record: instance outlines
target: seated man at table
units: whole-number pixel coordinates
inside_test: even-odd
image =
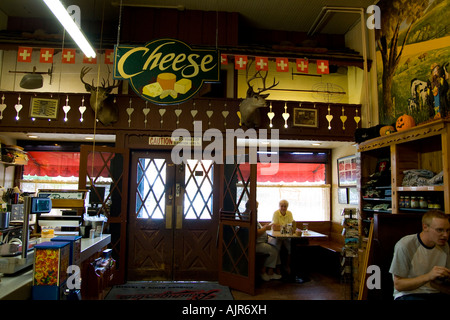
[[[279,209],[274,212],[272,219],[272,223],[274,230],[280,230],[281,226],[286,225],[293,222],[293,216],[291,211],[287,210],[289,204],[287,200],[281,200],[279,203]],[[280,239],[270,238],[269,243],[276,246],[279,252],[281,249],[283,244],[287,251],[287,260],[285,268],[287,273],[290,274],[291,249],[291,239]],[[279,255],[278,259],[277,264],[281,264],[281,260]]]
[[[266,231],[271,229],[271,223],[267,223],[263,227],[260,222],[257,222],[256,245],[256,252],[270,255],[265,259],[263,267],[261,271],[261,277],[264,281],[268,281],[272,279],[281,279],[282,276],[279,274],[274,272],[278,258],[279,253],[276,247],[268,243],[268,236]],[[248,200],[246,204],[246,209],[244,213],[249,214],[250,212],[250,203]],[[259,202],[255,202],[258,209]]]
[[[440,293],[431,286],[430,282],[440,278],[450,277],[450,253],[448,244],[450,229],[450,223],[448,217],[442,212],[438,210],[429,210],[422,218],[422,231],[417,234],[408,235],[399,240],[395,246],[394,251],[394,255],[389,272],[393,274],[394,288],[394,296],[395,300],[430,300],[443,299],[444,295]]]

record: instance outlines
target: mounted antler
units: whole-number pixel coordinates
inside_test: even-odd
[[[251,94],[252,93],[259,95],[264,96],[264,98],[268,97],[269,94],[261,95],[261,93],[267,91],[276,86],[280,83],[276,81],[275,76],[273,83],[270,87],[266,88],[266,80],[268,75],[268,71],[266,71],[264,76],[262,76],[261,71],[262,70],[257,71],[253,77],[249,79],[248,78],[248,71],[250,67],[253,62],[253,59],[248,65],[246,72],[247,83],[249,88],[248,90],[251,90]],[[256,79],[262,79],[263,88],[257,88],[260,89],[256,92],[254,91],[253,86],[249,83],[254,80]]]
[[[92,80],[92,85],[84,81],[85,75],[93,69],[88,67],[82,67],[80,75],[81,82],[85,85],[86,91],[91,93],[90,99],[90,103],[91,107],[97,114],[97,118],[100,122],[106,126],[118,121],[118,105],[111,100],[109,95],[113,89],[120,85],[120,81],[116,81],[115,78],[111,86],[109,79],[110,71],[108,67],[108,79],[107,83],[103,78],[101,86],[94,86],[94,80]]]
[[[246,71],[246,75],[248,87],[246,99],[241,102],[240,107],[240,112],[241,124],[242,124],[249,128],[259,127],[260,123],[260,115],[258,109],[262,107],[266,107],[266,103],[265,99],[270,95],[268,94],[260,94],[263,92],[267,91],[271,89],[279,84],[274,77],[273,85],[266,88],[266,81],[268,73],[268,70],[263,77],[260,70],[256,72],[252,78],[248,78],[248,71],[253,61],[253,59],[248,65]],[[250,83],[256,79],[262,79],[263,88],[258,88],[258,91],[255,91]]]

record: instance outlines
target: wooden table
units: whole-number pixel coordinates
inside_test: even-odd
[[[306,233],[302,232],[300,236],[294,233],[295,234],[283,234],[279,231],[270,230],[266,233],[270,236],[274,238],[285,239],[300,239],[304,238],[308,239],[327,238],[328,236],[324,234],[310,230],[309,229]]]
[[[310,230],[305,233],[303,231],[301,235],[294,234],[283,234],[279,231],[270,230],[266,233],[271,237],[279,239],[293,239],[293,241],[315,239],[325,239],[329,236]],[[304,264],[297,262],[297,259],[291,259],[291,269],[295,271],[293,273],[286,276],[289,282],[302,283],[309,281],[309,272],[305,270]],[[292,249],[291,255],[295,257],[299,253],[295,252],[296,245],[290,248]]]

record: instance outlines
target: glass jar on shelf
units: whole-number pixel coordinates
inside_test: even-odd
[[[404,207],[405,208],[410,208],[410,196],[405,196]]]
[[[412,196],[410,202],[410,207],[414,209],[420,208],[419,207],[419,202],[416,197],[417,196]]]
[[[405,204],[405,198],[406,197],[402,196],[400,198],[399,204],[399,208],[404,208]]]
[[[429,206],[428,205],[427,201],[426,201],[424,196],[420,196],[419,199],[419,206],[421,209],[425,209]]]

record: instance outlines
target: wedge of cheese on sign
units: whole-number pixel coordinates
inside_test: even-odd
[[[161,86],[158,82],[154,82],[143,87],[142,93],[145,95],[149,96],[154,98],[155,97],[159,96],[163,91],[162,87]]]
[[[192,85],[192,81],[189,79],[181,79],[175,83],[174,88],[175,91],[181,94],[185,94],[186,93],[191,89]]]
[[[178,93],[174,90],[166,90],[162,91],[162,92],[160,96],[160,99],[164,99],[170,95],[173,99],[176,99],[178,95]]]
[[[171,73],[162,73],[157,76],[157,81],[161,86],[163,90],[172,90],[174,89],[174,85],[176,81],[176,75]]]

